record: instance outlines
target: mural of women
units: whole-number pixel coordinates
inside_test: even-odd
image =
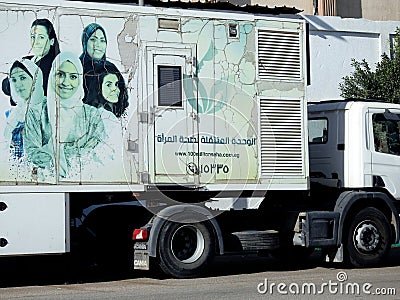
[[[23,58],[31,60],[39,66],[42,72],[43,76],[43,85],[44,93],[46,96],[48,81],[48,77],[52,63],[56,55],[60,52],[59,45],[55,30],[51,22],[47,19],[37,19],[32,22],[30,32],[30,36],[31,50],[33,54]],[[8,78],[5,78],[2,83],[2,89],[5,94],[10,96],[10,86]],[[11,96],[10,101],[12,105],[16,105]]]
[[[66,178],[72,180],[90,180],[90,176],[98,171],[95,168],[91,169],[93,162],[98,162],[97,155],[95,148],[103,143],[105,139],[104,125],[99,110],[92,106],[83,103],[82,100],[84,96],[83,81],[83,70],[81,62],[76,54],[68,52],[61,52],[54,61],[50,72],[48,94],[48,104],[50,123],[53,130],[53,140],[55,140],[56,116],[56,110],[58,110],[59,119],[58,130],[59,152],[59,174],[62,178]],[[82,172],[86,172],[84,176]]]
[[[101,86],[101,79],[98,77],[102,74],[110,72],[118,74],[119,80],[119,86],[122,92],[121,97],[126,97],[126,99],[122,99],[117,105],[108,106],[108,110],[112,108],[117,116],[120,117],[128,105],[125,83],[120,73],[114,64],[107,60],[106,56],[107,40],[106,32],[102,26],[96,23],[91,23],[84,28],[81,39],[83,52],[80,56],[80,59],[82,63],[84,72],[84,83],[85,95],[84,102],[97,107],[108,103],[104,102],[98,102],[98,91]]]
[[[29,115],[28,107],[33,110],[42,108],[46,101],[44,94],[42,82],[43,82],[41,70],[38,67],[32,60],[25,59],[14,62],[10,70],[9,81],[10,79],[10,93],[15,104],[11,109],[6,112],[7,121],[4,134],[6,141],[9,141],[9,145],[11,157],[17,160],[23,158],[25,154],[25,138],[29,138],[29,136],[24,128],[26,115]]]

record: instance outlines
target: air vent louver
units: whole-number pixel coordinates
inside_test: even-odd
[[[261,108],[260,113],[261,122],[260,126],[261,142],[261,177],[271,177],[304,176],[304,172],[302,134],[302,123],[301,100],[282,100],[260,99],[260,104]]]
[[[259,79],[290,80],[302,80],[301,65],[300,36],[298,31],[281,31],[259,30],[258,33],[258,57]]]

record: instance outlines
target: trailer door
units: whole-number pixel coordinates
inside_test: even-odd
[[[154,160],[150,153],[149,169],[152,182],[162,184],[193,184],[198,182],[197,162],[198,158],[198,121],[196,112],[189,102],[185,94],[185,88],[194,88],[193,80],[193,60],[191,47],[169,48],[163,47],[147,47],[147,88],[149,108],[153,116],[153,121],[149,128],[150,152],[154,150]],[[190,94],[195,95],[193,89]],[[155,171],[151,175],[151,170]]]

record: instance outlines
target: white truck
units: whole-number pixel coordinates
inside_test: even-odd
[[[357,101],[336,102],[311,105],[307,119],[307,25],[302,18],[286,8],[266,9],[258,8],[257,13],[190,9],[66,1],[12,1],[0,1],[0,39],[7,42],[0,58],[0,73],[4,75],[1,97],[2,127],[0,170],[0,256],[75,253],[85,254],[87,259],[99,259],[112,264],[121,262],[133,269],[149,269],[153,260],[168,275],[180,278],[198,276],[216,256],[237,251],[300,255],[321,247],[332,261],[347,259],[355,266],[366,266],[379,263],[398,239],[399,221],[396,202],[396,146],[392,139],[399,109],[397,105]],[[386,137],[386,152],[374,147],[374,133],[380,126],[383,130],[376,137]]]

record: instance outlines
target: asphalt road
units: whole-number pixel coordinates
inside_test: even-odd
[[[345,268],[339,264],[324,263],[318,252],[307,260],[295,264],[288,264],[269,257],[261,258],[255,255],[245,256],[230,256],[218,258],[205,276],[194,279],[169,279],[147,273],[125,274],[93,266],[77,269],[62,257],[50,257],[33,258],[23,257],[0,260],[0,299],[158,299],[169,299],[173,300],[186,299],[282,299],[400,299],[400,247],[392,250],[388,261],[382,266],[376,268],[358,269]]]

